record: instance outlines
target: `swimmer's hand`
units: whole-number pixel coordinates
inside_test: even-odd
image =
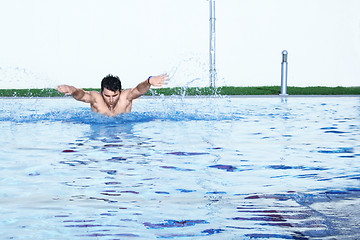
[[[148,79],[148,83],[152,86],[158,87],[162,87],[163,85],[167,85],[169,80],[170,80],[169,76],[166,74],[161,74],[163,75],[153,76]]]
[[[74,86],[64,85],[59,85],[57,88],[57,89],[60,93],[64,93],[66,95],[73,95],[74,92],[76,92],[77,88],[73,87]]]

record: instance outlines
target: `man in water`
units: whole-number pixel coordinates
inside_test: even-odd
[[[67,95],[72,95],[76,100],[85,102],[90,104],[93,111],[109,116],[114,116],[118,115],[122,113],[127,113],[131,112],[133,100],[147,93],[151,86],[162,87],[160,86],[166,85],[169,79],[169,76],[165,74],[157,76],[152,76],[143,82],[139,84],[134,88],[122,90],[121,87],[121,81],[117,76],[109,75],[104,78],[101,83],[101,92],[93,91],[85,91],[82,89],[67,85],[58,85],[58,91]]]

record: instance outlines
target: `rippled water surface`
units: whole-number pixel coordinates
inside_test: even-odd
[[[135,103],[132,113],[111,118],[92,113],[87,105],[69,98],[40,99],[0,98],[0,233],[3,239],[222,239],[360,239],[360,150],[360,101],[358,97],[291,97],[286,100],[277,97],[271,98],[193,98],[159,97],[155,98],[142,98]]]

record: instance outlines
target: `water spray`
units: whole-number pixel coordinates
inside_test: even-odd
[[[215,87],[216,75],[217,75],[215,65],[215,19],[216,21],[215,14],[215,0],[209,0],[210,12],[210,50],[209,48],[210,56],[210,87]]]

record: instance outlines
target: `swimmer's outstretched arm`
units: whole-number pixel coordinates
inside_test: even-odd
[[[90,103],[92,98],[90,93],[83,90],[84,89],[77,88],[73,86],[65,85],[59,85],[57,88],[58,91],[65,94],[66,95],[71,95],[77,100],[85,102]]]
[[[131,91],[130,92],[128,96],[128,99],[131,100],[135,99],[147,93],[149,90],[151,86],[162,87],[162,86],[167,84],[169,80],[169,76],[166,74],[161,74],[163,75],[153,76],[149,77],[148,79],[143,82],[142,82],[134,88],[129,90]]]

